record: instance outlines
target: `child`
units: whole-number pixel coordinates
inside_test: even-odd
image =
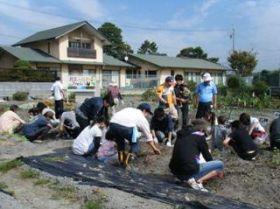
[[[158,108],[154,110],[154,115],[151,120],[151,126],[150,124],[151,130],[151,132],[155,141],[157,141],[161,143],[165,140],[163,139],[167,139],[166,144],[167,146],[172,147],[171,141],[172,143],[172,138],[175,138],[174,125],[174,123],[171,117],[165,113],[163,108]]]
[[[225,146],[232,146],[235,151],[238,155],[239,157],[245,160],[254,160],[258,152],[257,149],[257,145],[255,144],[245,128],[241,126],[240,122],[238,120],[231,122],[231,126],[232,132],[227,139],[223,140],[225,141],[223,142]]]
[[[269,133],[270,131],[270,145],[271,149],[277,148],[280,149],[280,115],[277,119],[273,120],[273,121],[270,126]]]
[[[256,144],[259,145],[264,143],[267,137],[267,135],[264,128],[262,126],[257,118],[252,117],[248,114],[246,113],[242,113],[240,116],[239,120],[243,126],[247,127],[249,134],[253,139]]]
[[[212,128],[211,132],[212,140],[212,150],[216,149],[216,148],[220,151],[224,150],[223,149],[223,142],[226,138],[227,134],[227,130],[225,126],[226,118],[223,116],[219,116],[218,119],[218,125],[214,125]]]
[[[54,116],[54,112],[50,109],[46,108],[42,111],[42,115],[38,115],[37,120],[36,118],[33,122],[24,125],[22,131],[25,137],[29,139],[31,142],[35,140],[43,139],[48,133],[52,127],[50,120],[52,120]]]
[[[186,181],[193,189],[204,191],[208,191],[203,187],[203,182],[217,176],[222,177],[223,175],[223,163],[218,160],[213,160],[213,159],[209,151],[205,136],[207,126],[207,122],[202,119],[197,119],[192,122],[192,127],[188,130],[184,129],[178,132],[178,136],[174,146],[174,148],[171,160],[169,164],[169,168],[174,175],[182,181]],[[207,162],[203,163],[199,163],[199,157],[201,153]]]
[[[9,110],[3,113],[0,117],[0,132],[2,132],[9,133],[9,134],[13,133],[15,129],[17,129],[23,124],[25,124],[25,121],[20,118],[16,113],[19,107],[16,105],[11,105]]]
[[[88,155],[92,155],[92,156],[96,154],[100,145],[102,134],[102,129],[106,127],[106,120],[104,117],[101,117],[97,118],[96,123],[93,123],[85,128],[74,141],[72,147],[73,153],[77,155],[82,155],[86,156]]]
[[[79,123],[77,122],[75,112],[73,111],[66,111],[62,113],[60,120],[60,125],[59,127],[60,131],[60,135],[65,137],[68,138],[75,138],[79,135],[80,131],[81,133]]]

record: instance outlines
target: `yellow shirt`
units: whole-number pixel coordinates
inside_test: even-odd
[[[175,98],[174,100],[175,96],[174,88],[173,86],[167,87],[163,84],[161,84],[157,89],[157,94],[160,98],[161,97],[166,100],[169,105],[174,105],[175,103]],[[161,105],[161,100],[160,103]]]

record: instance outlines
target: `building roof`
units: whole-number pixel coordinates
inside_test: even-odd
[[[19,59],[28,61],[33,62],[54,63],[58,63],[62,64],[62,63],[66,64],[95,65],[115,66],[120,67],[134,67],[134,66],[108,55],[104,54],[103,55],[103,62],[85,61],[64,60],[60,60],[42,51],[43,50],[29,48],[25,47],[18,47],[4,46],[0,45],[0,49],[2,49]]]
[[[77,29],[84,26],[88,31],[100,39],[105,43],[103,44],[109,44],[109,41],[96,29],[89,23],[86,21],[83,21],[79,22],[50,29],[42,31],[40,31],[26,38],[21,40],[13,45],[14,46],[18,46],[29,43],[46,40],[55,39],[59,38],[64,35]]]
[[[110,66],[128,67],[134,67],[134,66],[127,63],[123,61],[117,59],[113,57],[106,54],[103,54],[103,61],[105,65]]]
[[[155,55],[135,54],[130,54],[130,56],[134,57],[143,61],[145,61],[153,64],[159,67],[166,68],[183,68],[202,69],[210,69],[221,70],[225,70],[223,66],[219,64],[213,63],[209,61],[201,59],[193,58],[186,58],[174,57]]]
[[[35,62],[58,63],[62,63],[58,59],[42,51],[43,50],[29,48],[23,47],[19,47],[1,46],[0,44],[0,48],[4,50],[10,54],[16,57],[21,60],[23,60]]]

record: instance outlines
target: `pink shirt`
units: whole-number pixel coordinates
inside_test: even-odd
[[[0,116],[0,132],[3,132],[12,133],[14,129],[20,125],[21,123],[25,123],[16,113],[10,110],[8,111],[7,111]]]

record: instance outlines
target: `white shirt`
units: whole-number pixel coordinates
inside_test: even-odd
[[[63,93],[62,95],[63,86],[61,82],[59,81],[54,81],[56,82],[52,85],[51,90],[53,92],[55,100],[58,101],[63,99]]]
[[[64,124],[64,123],[66,119],[69,120],[70,120],[71,128],[80,127],[80,126],[76,119],[75,112],[73,111],[66,111],[68,112],[64,112],[62,113],[60,123],[63,124]]]
[[[145,136],[147,141],[153,141],[152,134],[151,136],[150,126],[142,111],[138,109],[134,108],[125,108],[120,111],[114,114],[111,119],[110,122],[111,123],[115,123],[129,128],[136,127],[142,132],[143,132]]]
[[[262,126],[257,118],[252,117],[250,118],[251,128],[254,124],[255,128],[255,130],[258,131],[265,132],[265,130]]]
[[[94,138],[97,137],[102,137],[102,130],[97,126],[99,125],[94,125],[93,127],[87,126],[79,135],[74,141],[72,147],[73,153],[79,155],[83,155],[87,153],[94,148]]]

